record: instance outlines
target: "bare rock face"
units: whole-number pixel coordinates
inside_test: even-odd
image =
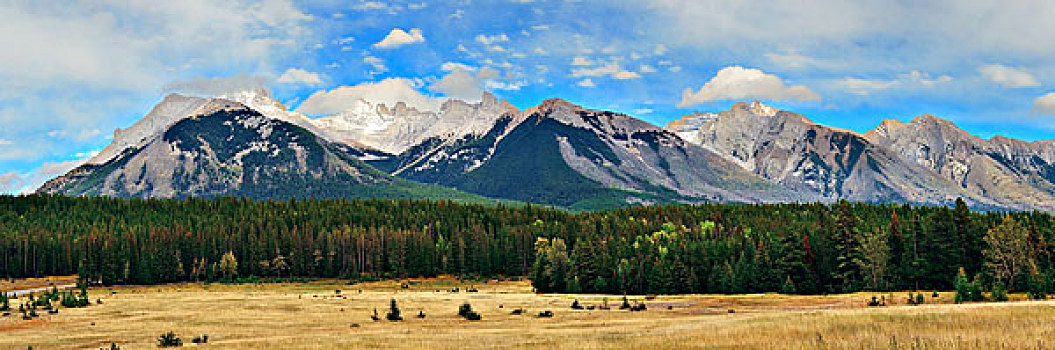
[[[101,164],[86,164],[43,185],[37,192],[72,195],[93,195],[131,197],[159,197],[163,198],[196,196],[237,195],[256,197],[280,197],[350,195],[368,185],[395,185],[398,180],[359,161],[342,145],[332,144],[298,125],[265,116],[239,102],[221,99],[209,99],[192,113]]]
[[[798,114],[773,108],[757,102],[750,104],[739,103],[729,110],[717,113],[697,113],[668,124],[665,129],[675,133],[688,141],[715,152],[745,169],[796,191],[814,194],[828,200],[843,199],[871,202],[950,203],[958,197],[964,197],[975,204],[988,204],[986,199],[973,197],[947,180],[938,176],[926,168],[904,160],[896,154],[874,144],[864,136],[845,130],[819,125]]]
[[[926,167],[973,195],[992,199],[1001,206],[1017,209],[1055,209],[1055,161],[1052,140],[1030,142],[999,136],[985,139],[969,134],[950,122],[930,115],[924,115],[907,122],[886,119],[875,129],[865,135],[871,142],[889,149],[908,161]]]
[[[710,151],[686,142],[672,133],[632,117],[611,112],[586,109],[558,99],[552,99],[522,112],[506,113],[487,133],[450,140],[433,139],[413,147],[392,160],[380,163],[379,167],[412,180],[442,184],[485,195],[576,208],[589,207],[590,203],[605,202],[614,205],[671,203],[676,202],[743,202],[747,203],[814,200],[813,196],[794,193],[781,188],[744,170]]]
[[[279,102],[271,98],[265,90],[248,90],[211,98],[196,97],[177,94],[169,94],[149,112],[146,116],[127,128],[115,130],[112,142],[98,154],[85,163],[97,165],[107,162],[128,149],[142,146],[147,140],[178,122],[191,116],[204,114],[203,108],[212,103],[236,102],[246,107],[254,110],[269,118],[288,122],[303,127],[316,133],[321,133],[309,119],[298,113],[289,111]]]
[[[485,93],[481,102],[472,104],[457,100],[450,100],[444,103],[438,112],[422,111],[409,107],[402,103],[396,103],[393,107],[362,100],[356,101],[354,107],[335,115],[314,120],[314,124],[326,135],[333,140],[346,143],[356,143],[392,154],[398,154],[431,138],[455,139],[470,134],[478,135],[487,132],[501,116],[517,110],[505,100],[499,101],[493,94]]]

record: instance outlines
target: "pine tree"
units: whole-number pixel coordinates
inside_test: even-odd
[[[835,245],[837,252],[835,270],[833,274],[834,279],[839,283],[839,288],[844,292],[851,292],[856,290],[860,274],[860,268],[857,262],[861,260],[858,238],[858,224],[859,220],[854,213],[850,203],[845,200],[840,200],[838,204],[835,222],[834,233]]]

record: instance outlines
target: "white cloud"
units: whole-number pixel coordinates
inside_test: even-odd
[[[642,73],[653,73],[657,72],[657,69],[650,65],[646,64],[641,64],[638,70]]]
[[[698,91],[694,91],[690,88],[685,89],[678,107],[687,107],[713,101],[728,100],[758,99],[782,101],[815,101],[820,100],[820,96],[805,86],[786,86],[783,80],[775,75],[765,73],[761,70],[736,66],[731,66],[719,70],[715,76],[701,87]]]
[[[609,46],[602,48],[601,52],[605,54],[613,54],[617,52],[617,48],[614,46]]]
[[[429,85],[429,90],[434,92],[441,93],[449,97],[469,102],[474,102],[479,101],[484,90],[517,90],[525,84],[518,82],[505,82],[496,80],[501,77],[501,73],[497,70],[489,67],[482,67],[474,71],[461,68],[462,67],[453,67],[453,69],[445,76]]]
[[[415,87],[419,84],[408,78],[388,78],[377,82],[366,82],[353,86],[342,86],[328,91],[322,90],[315,92],[296,108],[296,111],[309,115],[331,115],[339,113],[353,107],[358,99],[363,99],[375,103],[382,103],[391,106],[398,102],[405,102],[408,106],[422,110],[437,111],[443,100],[426,95],[418,91]]]
[[[900,85],[900,82],[895,80],[876,80],[847,77],[837,82],[837,86],[847,89],[849,92],[860,95],[867,95],[874,91],[879,91],[888,89]]]
[[[623,70],[621,70],[612,75],[613,78],[621,80],[634,79],[641,78],[640,74],[635,72]]]
[[[455,70],[460,69],[468,71],[474,71],[478,68],[461,63],[451,62],[446,62],[441,65],[441,70],[446,71],[451,71]]]
[[[682,69],[682,67],[680,66],[672,66],[667,69],[671,72],[672,72],[676,73],[681,71]]]
[[[323,77],[318,73],[311,72],[297,68],[289,68],[276,80],[280,83],[289,84],[318,85],[323,83]]]
[[[13,141],[5,139],[0,139],[0,146],[4,146],[13,144]]]
[[[297,39],[309,33],[304,25],[312,18],[296,8],[290,0],[269,0],[248,4],[232,1],[182,1],[101,3],[97,1],[75,0],[60,2],[6,2],[0,6],[0,48],[0,78],[20,91],[84,84],[97,88],[134,90],[155,89],[178,72],[217,65],[240,65],[249,69],[267,64],[280,48],[289,48],[298,45]]]
[[[595,64],[596,63],[592,60],[583,56],[575,56],[572,61],[570,65],[577,66],[586,66]]]
[[[942,75],[935,78],[929,74],[917,71],[912,71],[908,73],[898,75],[897,79],[886,80],[884,79],[865,79],[852,77],[848,77],[836,80],[834,84],[836,87],[844,89],[851,93],[864,96],[868,95],[874,92],[888,90],[894,88],[907,88],[932,87],[936,85],[950,82],[954,79],[947,75]]]
[[[549,30],[551,27],[548,25],[535,25],[531,27],[533,30],[540,31]]]
[[[1053,92],[1036,98],[1034,101],[1034,109],[1038,112],[1044,115],[1051,116],[1055,116],[1055,92]]]
[[[572,70],[572,77],[593,77],[610,76],[616,79],[620,79],[620,80],[641,78],[640,74],[623,69],[618,63],[610,62],[601,66],[593,68],[578,68]]]
[[[787,53],[783,54],[775,53],[767,53],[763,56],[772,64],[782,68],[791,69],[801,69],[817,67],[831,66],[827,63],[815,58],[806,56],[796,53]]]
[[[78,141],[82,141],[94,139],[103,133],[99,128],[88,129],[82,128],[81,129],[69,130],[53,130],[48,132],[47,135],[53,138],[64,139],[73,139]]]
[[[417,28],[412,29],[408,32],[398,28],[390,30],[390,33],[379,42],[373,45],[373,47],[381,49],[391,49],[400,47],[406,45],[425,42],[422,30]]]
[[[163,91],[193,95],[211,97],[251,90],[263,90],[267,79],[263,77],[242,74],[229,77],[223,77],[205,78],[201,77],[172,82],[163,87]]]
[[[371,75],[383,73],[389,70],[385,63],[383,59],[373,56],[367,55],[363,57],[363,63],[370,66],[373,70],[369,72]]]
[[[548,51],[540,47],[536,47],[533,52],[537,55],[543,56],[548,55]]]
[[[341,45],[342,45],[354,42],[355,38],[351,36],[346,37],[338,38],[334,40],[334,44]]]
[[[596,86],[594,82],[589,77],[578,82],[577,85],[581,87],[592,88]]]
[[[496,43],[507,42],[509,41],[509,37],[503,33],[502,34],[492,35],[486,35],[480,34],[475,37],[476,41],[485,45],[491,45]]]
[[[638,109],[634,109],[633,112],[636,114],[640,115],[645,114],[649,114],[653,112],[653,110],[648,108],[642,108]]]
[[[1041,86],[1039,82],[1034,76],[1022,69],[1014,68],[996,64],[990,64],[978,68],[979,73],[983,75],[988,80],[1008,88],[1019,88],[1036,87]]]
[[[382,2],[376,1],[364,1],[364,2],[354,5],[351,7],[353,10],[362,11],[381,10],[385,10],[390,9],[388,5]]]

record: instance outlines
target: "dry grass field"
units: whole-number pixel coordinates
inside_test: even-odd
[[[188,348],[192,337],[208,333],[210,342],[197,348],[224,349],[342,349],[365,348],[407,349],[538,348],[577,349],[622,348],[651,349],[1009,349],[1055,349],[1055,303],[1016,301],[1010,303],[950,305],[951,294],[945,292],[937,298],[927,295],[926,306],[903,306],[904,293],[887,296],[892,305],[884,308],[864,307],[871,294],[824,296],[740,295],[661,296],[646,301],[649,310],[640,312],[618,310],[620,297],[608,296],[612,310],[572,310],[569,306],[575,298],[585,306],[598,306],[605,296],[587,295],[535,295],[527,282],[462,283],[454,280],[407,281],[409,289],[394,281],[349,285],[339,281],[286,284],[201,285],[195,284],[91,289],[91,300],[102,299],[104,304],[78,309],[64,309],[57,315],[43,314],[38,320],[24,321],[16,315],[0,318],[0,349],[41,349],[108,348],[113,341],[125,349],[156,348],[157,335],[171,330],[180,335]],[[467,301],[484,317],[481,321],[467,321],[457,316],[458,306]],[[405,321],[385,322],[384,316],[391,298],[397,299]],[[543,309],[555,312],[552,318],[536,317]],[[376,322],[369,319],[375,307],[383,320]],[[511,315],[516,307],[527,309],[526,315]],[[471,285],[480,290],[474,294],[463,291]],[[428,315],[424,320],[416,317],[420,309]],[[449,291],[456,286],[462,290],[456,294]]]

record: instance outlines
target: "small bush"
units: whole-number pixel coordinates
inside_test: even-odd
[[[422,319],[426,318],[426,314],[422,311],[424,310],[419,310],[419,313],[417,315],[418,318]]]
[[[521,315],[525,313],[525,310],[521,308],[517,308],[519,309],[515,309],[510,313],[513,315]]]
[[[583,308],[577,299],[576,300],[575,299],[571,305],[571,308],[577,310],[582,310]]]
[[[390,311],[386,315],[386,319],[393,322],[397,321],[401,321],[403,320],[400,309],[398,308],[397,303],[395,299],[391,299],[390,306]]]
[[[468,303],[463,303],[459,308],[458,315],[468,320],[472,321],[476,321],[481,319],[481,315],[472,309],[471,305]]]
[[[538,317],[545,318],[550,318],[554,316],[553,312],[549,310],[547,310],[540,312],[538,315]]]
[[[631,303],[630,305],[629,301],[626,296],[623,296],[623,300],[622,303],[619,308],[621,310],[630,309],[631,307]]]
[[[196,337],[192,339],[192,343],[197,344],[204,344],[208,343],[208,336],[207,334],[203,334],[202,336]]]
[[[182,339],[177,336],[171,331],[163,334],[158,337],[158,347],[179,347],[183,345]]]

